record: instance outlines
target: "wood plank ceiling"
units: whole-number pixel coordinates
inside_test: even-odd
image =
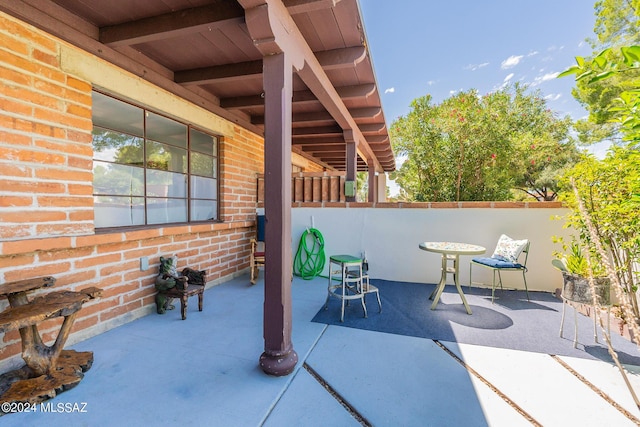
[[[236,0],[0,0],[0,9],[109,61],[209,110],[262,135],[265,117],[262,73],[262,55],[255,46],[245,23],[245,11]],[[357,0],[282,0],[285,6],[366,140],[358,142],[358,170],[394,171],[395,163]],[[345,138],[343,130],[301,79],[294,75],[292,150],[318,162],[328,169],[346,170]]]

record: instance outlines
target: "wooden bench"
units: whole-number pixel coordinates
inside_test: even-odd
[[[26,364],[23,368],[0,375],[0,402],[21,402],[36,403],[54,396],[59,392],[74,386],[80,381],[84,372],[90,368],[93,361],[93,354],[89,352],[79,352],[63,350],[78,312],[86,301],[99,297],[102,290],[95,287],[86,288],[79,291],[61,291],[48,293],[29,300],[28,293],[44,287],[49,287],[55,285],[55,277],[43,277],[7,283],[0,286],[0,297],[7,297],[10,306],[0,314],[0,333],[18,329],[22,340],[22,356]],[[65,317],[54,343],[50,346],[43,344],[37,325],[44,321],[56,317]]]

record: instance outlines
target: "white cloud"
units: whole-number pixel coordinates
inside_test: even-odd
[[[557,94],[550,94],[545,96],[544,99],[550,101],[555,101],[561,98],[562,96],[563,95],[559,93]]]
[[[489,62],[484,62],[486,63],[476,64],[470,64],[463,68],[463,69],[468,70],[475,71],[481,68],[483,68],[489,65]]]
[[[396,88],[392,87],[390,88],[385,89],[384,93],[386,94],[389,93],[394,93]]]
[[[514,76],[514,73],[511,73],[507,75],[503,81],[505,83],[509,82]]]
[[[528,57],[534,56],[538,54],[540,52],[536,51],[534,51],[530,52],[527,56]]]
[[[428,86],[431,86],[435,84],[437,82],[433,80],[430,80],[427,82]]]
[[[553,72],[551,73],[547,73],[541,76],[536,77],[531,85],[533,87],[539,85],[544,82],[555,79],[560,74],[557,72]]]
[[[559,46],[553,45],[548,48],[547,47],[547,51],[551,52],[556,51],[562,51],[564,48],[564,46]]]
[[[501,63],[501,68],[504,69],[508,69],[513,67],[519,64],[523,57],[523,55],[512,55]]]

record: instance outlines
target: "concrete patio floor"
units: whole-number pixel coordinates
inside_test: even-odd
[[[319,324],[310,321],[325,301],[327,279],[293,280],[293,343],[300,359],[295,371],[287,377],[270,377],[258,368],[258,359],[263,350],[262,326],[263,280],[250,287],[248,277],[241,277],[206,290],[203,312],[198,312],[195,298],[191,300],[187,320],[181,321],[179,308],[163,315],[152,314],[72,346],[79,351],[94,351],[94,365],[79,385],[51,400],[50,412],[13,413],[0,418],[1,426],[352,426],[361,425],[390,426],[512,426],[528,425],[561,426],[637,426],[640,413],[616,368],[607,362],[446,342]],[[636,392],[640,392],[640,368],[628,367],[634,374],[629,375]]]

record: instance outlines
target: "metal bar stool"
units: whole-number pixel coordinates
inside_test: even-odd
[[[341,322],[344,322],[344,313],[345,301],[347,305],[350,300],[360,299],[364,312],[364,317],[367,318],[367,311],[364,299],[366,294],[363,291],[362,259],[349,255],[335,255],[330,257],[329,268],[328,291],[327,299],[325,303],[325,311],[328,307],[329,300],[332,296],[341,300]],[[340,284],[334,284],[334,277],[340,280]]]

